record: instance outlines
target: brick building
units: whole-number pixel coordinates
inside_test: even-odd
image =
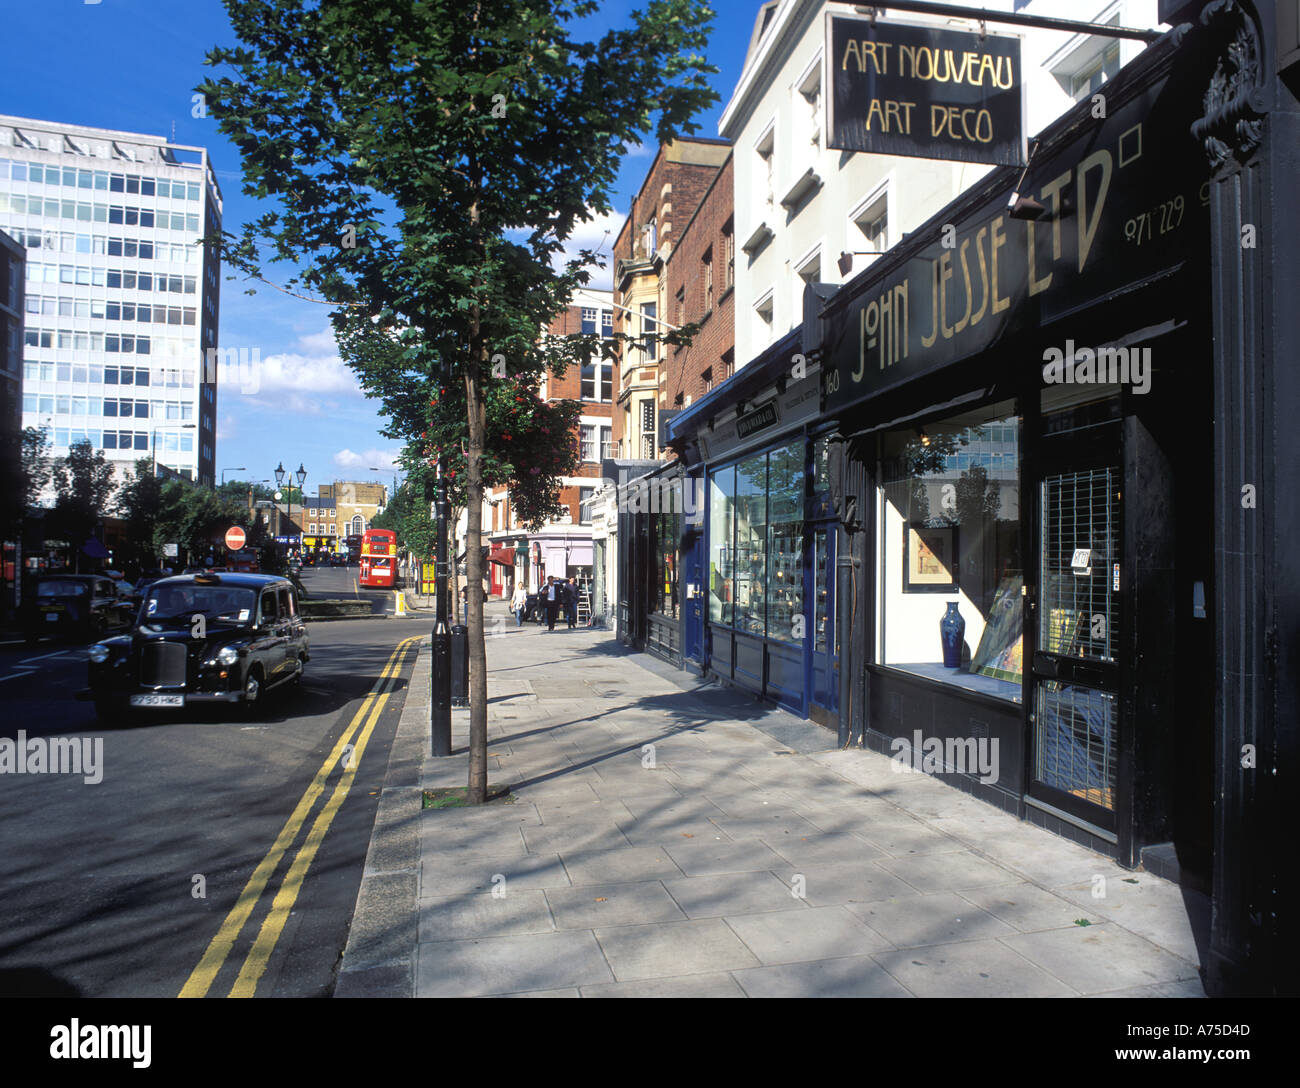
[[[507,597],[516,579],[522,579],[533,590],[549,575],[589,580],[593,561],[589,502],[599,486],[601,458],[611,456],[611,430],[616,377],[614,362],[594,359],[590,365],[568,368],[563,375],[548,373],[541,387],[547,400],[580,400],[583,406],[577,430],[572,439],[579,451],[580,463],[573,474],[561,478],[558,499],[565,511],[555,520],[535,531],[526,531],[515,516],[507,487],[487,490],[483,518],[484,535],[489,540],[489,593]],[[549,336],[612,333],[615,324],[610,292],[582,290],[572,304],[546,328]],[[524,541],[528,560],[520,564],[515,545]]]
[[[664,347],[658,402],[661,413],[684,408],[729,377],[735,365],[735,252],[733,182],[733,157],[729,153],[665,262],[665,296],[670,300],[667,320],[678,326],[699,322],[702,327],[690,345]]]
[[[617,405],[612,421],[614,447],[618,457],[654,459],[658,453],[657,426],[667,374],[661,363],[666,347],[654,339],[660,320],[671,328],[679,324],[666,314],[669,307],[664,270],[683,225],[690,220],[730,154],[729,142],[714,139],[683,138],[660,147],[631,208],[614,246],[614,331],[647,338],[635,347],[624,343],[617,378]]]

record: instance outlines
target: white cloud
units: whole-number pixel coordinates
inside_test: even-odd
[[[260,347],[220,349],[221,358],[218,379],[221,390],[281,405],[286,398],[301,405],[323,394],[334,394],[360,398],[364,395],[356,375],[343,361],[337,350],[332,331],[328,329],[303,336],[298,341],[299,351],[274,353],[263,357]],[[311,407],[293,407],[295,411],[320,411]]]
[[[346,448],[335,453],[332,459],[336,467],[347,470],[377,468],[387,472],[393,471],[397,464],[398,451],[384,451],[372,448],[359,452]]]

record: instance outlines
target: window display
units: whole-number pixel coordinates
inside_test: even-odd
[[[757,637],[802,643],[813,620],[804,612],[804,503],[807,474],[805,470],[805,441],[800,439],[783,448],[758,454],[710,475],[709,550],[709,619]]]
[[[878,664],[1020,702],[1023,668],[1023,571],[1020,551],[1018,418],[1011,400],[938,421],[887,432],[880,437]]]

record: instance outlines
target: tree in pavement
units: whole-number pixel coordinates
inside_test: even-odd
[[[53,467],[53,484],[55,496],[52,524],[55,534],[68,542],[74,557],[75,569],[80,570],[82,548],[93,535],[100,519],[110,511],[110,504],[115,490],[113,466],[105,458],[102,450],[97,450],[85,439],[71,445],[66,456],[55,461]]]
[[[372,343],[376,334],[402,345],[400,366],[384,375],[358,365],[366,390],[405,398],[404,439],[455,456],[464,441],[463,475],[468,525],[468,582],[482,582],[481,521],[485,472],[503,449],[489,445],[489,410],[499,386],[528,388],[548,367],[557,371],[585,353],[568,341],[538,338],[588,278],[589,250],[565,260],[563,247],[580,224],[608,212],[621,156],[651,131],[660,143],[695,129],[690,117],[717,98],[706,82],[711,69],[700,56],[711,12],[701,0],[650,0],[627,29],[610,29],[593,42],[577,39],[580,21],[594,18],[600,6],[592,0],[444,0],[378,5],[372,0],[264,0],[254,3],[225,0],[232,27],[242,45],[210,51],[207,62],[234,72],[198,87],[221,128],[242,149],[246,194],[280,202],[224,250],[225,259],[259,276],[257,241],[268,241],[273,259],[299,263],[284,288],[328,301],[338,337]],[[481,598],[470,593],[470,801],[487,797],[486,669]],[[454,387],[465,417],[446,431],[436,403]]]
[[[0,490],[0,502],[4,511],[0,518],[7,539],[21,539],[29,509],[36,505],[42,492],[51,479],[52,464],[49,455],[51,445],[48,427],[27,427],[18,434],[18,448],[14,457],[4,459],[8,476]]]

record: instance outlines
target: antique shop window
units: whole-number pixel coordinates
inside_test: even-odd
[[[765,635],[765,603],[767,524],[767,454],[760,454],[740,462],[736,467],[735,526],[735,608],[734,625],[737,630],[759,637]]]
[[[711,622],[730,626],[733,618],[734,566],[734,541],[735,468],[729,467],[710,474],[709,482],[709,618]]]
[[[1021,701],[1023,641],[1023,565],[1020,549],[1019,420],[1012,400],[924,424],[887,432],[880,437],[878,557],[878,664],[1014,701]]]
[[[807,634],[808,617],[804,614],[803,571],[803,524],[805,481],[804,442],[800,440],[787,447],[772,451],[768,457],[768,548],[765,590],[767,601],[767,637],[801,643]]]

